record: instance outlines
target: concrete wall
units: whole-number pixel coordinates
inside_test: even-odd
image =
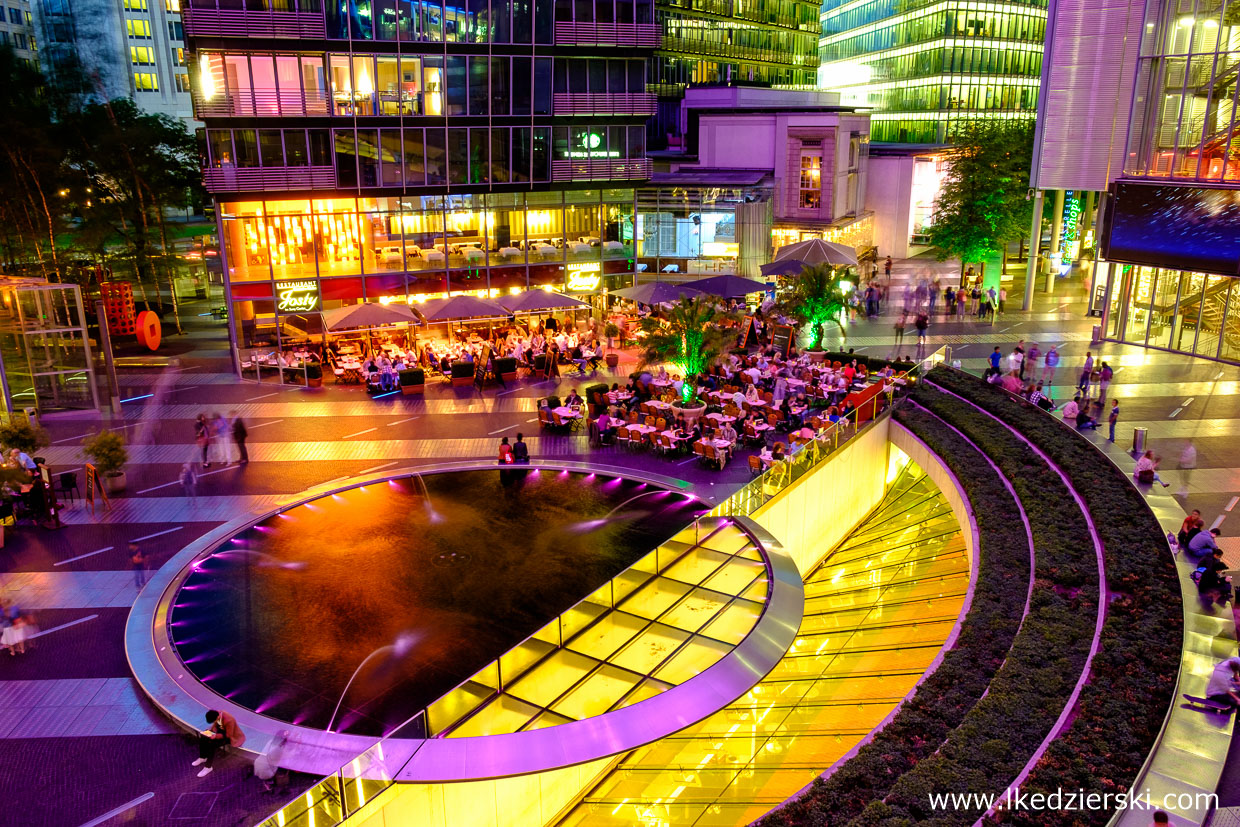
[[[866,208],[874,212],[874,241],[881,256],[890,255],[898,260],[909,256],[909,241],[911,221],[911,191],[914,159],[912,155],[896,156],[883,155],[869,158]]]
[[[785,551],[795,560],[803,578],[837,545],[852,532],[858,523],[879,503],[885,492],[889,468],[888,435],[890,419],[885,417],[854,439],[811,473],[803,476],[753,514],[751,518],[781,542]]]

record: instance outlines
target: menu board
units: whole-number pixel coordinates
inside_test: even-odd
[[[794,337],[794,331],[791,326],[783,325],[773,325],[772,340],[774,348],[786,358],[789,355]]]
[[[757,336],[753,317],[749,316],[745,316],[742,320],[740,334],[738,337],[738,347],[744,349],[758,345]]]

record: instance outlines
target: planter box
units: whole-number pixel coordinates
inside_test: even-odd
[[[504,382],[513,381],[517,378],[517,368],[516,359],[512,357],[500,357],[493,359],[492,366],[496,375],[501,378]]]
[[[425,385],[425,372],[421,369],[408,369],[399,372],[398,377],[399,385],[402,395],[409,395],[423,392]]]
[[[604,358],[608,367],[614,370],[618,366],[619,360],[619,355],[614,353],[607,353]]]
[[[104,486],[108,493],[113,494],[118,493],[125,490],[127,483],[126,477],[124,472],[118,472],[118,473],[105,476],[103,481]]]

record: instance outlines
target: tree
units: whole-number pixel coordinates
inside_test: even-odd
[[[1030,228],[1032,201],[1027,198],[1033,146],[1033,121],[979,119],[967,121],[954,134],[948,160],[950,167],[937,202],[928,235],[940,261],[956,256],[963,262],[979,262],[1002,250],[1008,242],[1019,238]]]
[[[791,289],[784,294],[777,308],[778,312],[798,320],[809,328],[810,334],[809,350],[819,350],[823,335],[823,324],[832,320],[839,328],[841,335],[845,335],[845,329],[841,319],[846,307],[847,295],[852,286],[848,280],[849,274],[845,268],[833,268],[828,265],[806,266],[791,284]]]
[[[646,334],[643,345],[641,368],[669,361],[682,372],[681,407],[695,406],[697,394],[696,378],[714,364],[736,340],[736,329],[723,326],[725,322],[736,323],[736,316],[720,310],[720,299],[712,296],[684,296],[661,318],[649,316],[641,320],[641,329]]]

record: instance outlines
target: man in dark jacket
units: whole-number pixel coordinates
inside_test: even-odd
[[[231,415],[232,421],[232,437],[238,449],[239,455],[239,464],[248,464],[248,454],[245,443],[248,433],[244,422],[234,410]]]
[[[517,433],[515,441],[512,446],[512,453],[517,464],[529,464],[530,460],[529,450],[527,445],[523,440],[523,433]]]

